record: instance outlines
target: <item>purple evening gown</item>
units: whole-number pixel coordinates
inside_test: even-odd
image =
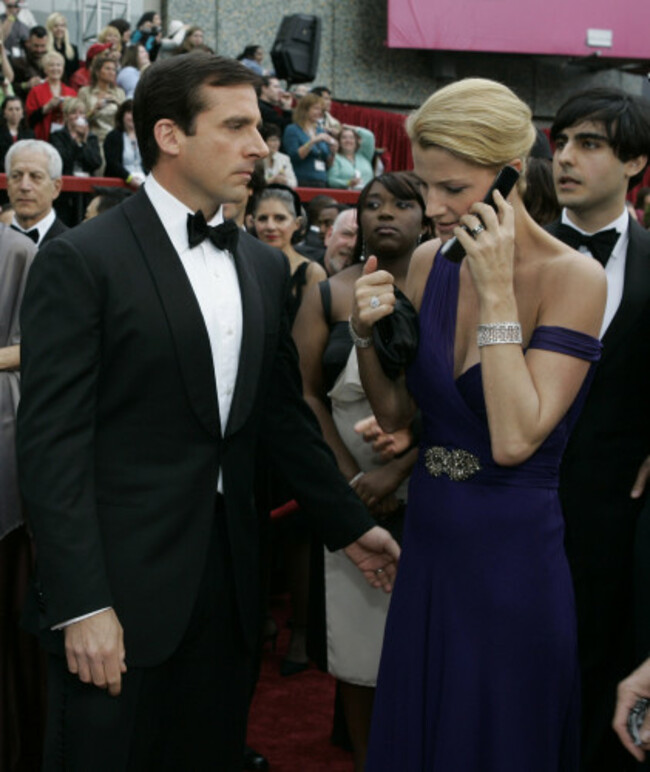
[[[408,385],[423,415],[423,432],[419,458],[411,479],[401,560],[386,627],[366,772],[572,772],[578,768],[579,716],[579,680],[573,589],[563,545],[564,524],[557,494],[559,463],[570,431],[582,406],[594,366],[569,412],[533,456],[518,467],[499,467],[492,459],[479,364],[453,381],[453,352],[460,267],[438,256],[430,273],[420,313],[420,342],[417,356],[407,375]],[[537,327],[528,346],[559,352],[594,362],[601,356],[598,339],[560,327]]]

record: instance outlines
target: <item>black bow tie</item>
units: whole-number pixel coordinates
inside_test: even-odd
[[[576,249],[581,246],[585,246],[596,259],[604,266],[605,266],[620,235],[618,231],[614,228],[598,232],[592,235],[584,234],[572,227],[565,224],[560,224],[557,235],[559,239],[568,245]]]
[[[37,228],[32,229],[28,231],[24,231],[15,225],[11,223],[11,229],[26,236],[32,240],[37,245],[39,237],[39,232]]]
[[[234,255],[236,249],[239,232],[239,228],[235,222],[231,220],[227,220],[217,226],[209,226],[206,221],[202,211],[199,210],[195,215],[188,214],[187,221],[188,239],[190,248],[196,247],[207,237],[219,250],[228,250]]]

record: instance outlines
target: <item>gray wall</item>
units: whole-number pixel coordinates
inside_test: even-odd
[[[220,55],[235,56],[249,43],[260,43],[267,53],[266,66],[272,66],[268,55],[283,15],[296,12],[321,15],[323,29],[319,67],[316,83],[330,85],[339,100],[409,108],[419,104],[435,89],[457,78],[473,76],[491,77],[506,83],[531,105],[536,117],[542,122],[549,120],[564,97],[576,89],[590,85],[617,85],[636,93],[641,93],[644,78],[609,70],[593,72],[558,58],[422,51],[388,49],[384,44],[387,27],[387,0],[198,0],[167,0],[167,19],[177,18],[203,25],[208,41]]]

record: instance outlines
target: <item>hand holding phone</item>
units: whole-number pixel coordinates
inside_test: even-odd
[[[519,178],[519,172],[511,166],[507,165],[501,169],[494,182],[489,189],[483,201],[491,206],[496,212],[496,205],[493,198],[494,191],[498,190],[505,199],[508,196]],[[441,253],[449,260],[455,263],[460,262],[465,255],[465,249],[455,236],[444,244],[441,249]]]

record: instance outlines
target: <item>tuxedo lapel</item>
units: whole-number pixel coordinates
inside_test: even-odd
[[[240,234],[235,261],[239,281],[242,303],[243,327],[241,349],[236,385],[225,434],[230,435],[236,432],[244,423],[252,408],[259,383],[260,371],[264,346],[264,322],[262,292],[258,277],[259,268],[255,270],[256,257],[253,246],[244,235]]]
[[[208,432],[216,437],[220,436],[220,421],[216,386],[210,342],[201,311],[184,268],[163,227],[158,216],[143,190],[123,204],[125,213],[130,223],[134,237],[138,242],[158,293],[168,321],[181,371],[191,406],[199,420]]]
[[[610,346],[620,334],[627,335],[634,329],[635,319],[646,306],[650,282],[650,235],[635,222],[630,219],[629,238],[626,260],[623,293],[620,305],[603,338],[603,343]]]

